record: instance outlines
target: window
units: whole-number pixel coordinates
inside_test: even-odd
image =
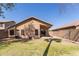
[[[10,35],[14,35],[14,30],[10,30]]]
[[[46,36],[46,31],[44,29],[40,29],[42,30],[39,32],[41,32],[41,36]]]
[[[0,24],[0,27],[3,27],[3,24]]]
[[[21,35],[24,35],[24,30],[21,30]]]
[[[35,33],[35,35],[38,35],[38,30],[36,28]]]

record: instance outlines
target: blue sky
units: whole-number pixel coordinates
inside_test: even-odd
[[[6,18],[4,19],[7,20],[13,20],[17,22],[17,23],[22,21],[23,20],[28,18],[32,16],[36,17],[37,18],[45,21],[50,23],[54,25],[54,29],[55,27],[59,27],[65,24],[70,23],[76,20],[79,20],[79,4],[58,4],[50,3],[52,4],[48,3],[50,4],[43,3],[45,4],[37,4],[39,3],[35,4],[31,4],[33,3],[29,4],[25,3],[27,4],[16,4],[14,8],[13,9],[13,10],[4,11],[6,12],[4,14]],[[0,17],[0,18],[2,21],[3,19]]]

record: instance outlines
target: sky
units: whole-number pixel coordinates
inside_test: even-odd
[[[51,3],[35,3],[37,4],[33,3],[27,3],[23,4],[25,3],[21,4],[19,3],[14,5],[16,6],[11,10],[5,11],[4,15],[5,15],[6,18],[4,18],[0,17],[1,22],[3,20],[12,20],[17,22],[17,23],[22,21],[30,17],[35,17],[39,19],[47,22],[52,24],[54,29],[55,28],[56,28],[68,23],[70,23],[74,21],[79,20],[79,4],[67,4],[69,3],[65,4],[67,3],[63,4]]]

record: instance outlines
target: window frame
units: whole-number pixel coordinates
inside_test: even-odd
[[[35,35],[38,35],[38,29],[35,29]]]
[[[0,27],[4,27],[4,24],[2,23],[0,23]]]
[[[24,31],[25,30],[21,29],[21,35],[24,35]]]
[[[11,30],[10,31],[10,35],[15,35],[15,31],[13,29]]]

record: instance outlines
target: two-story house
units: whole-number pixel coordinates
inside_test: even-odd
[[[15,24],[17,24],[13,21],[0,21],[0,38],[4,38],[8,37],[8,34],[7,27],[9,27]]]

